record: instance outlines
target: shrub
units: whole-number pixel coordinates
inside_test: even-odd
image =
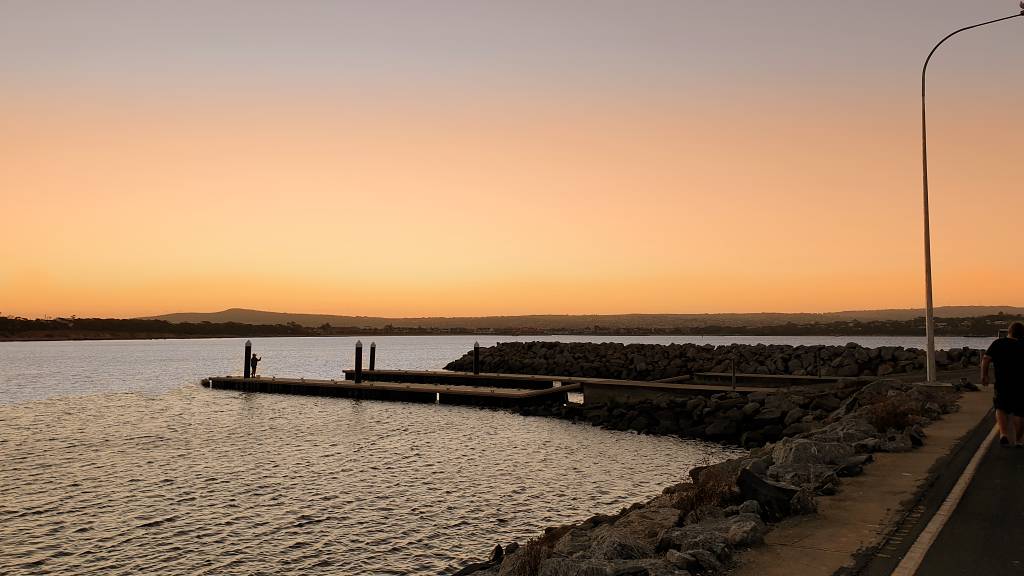
[[[912,403],[894,397],[868,406],[865,415],[866,420],[880,432],[891,430],[902,431],[912,424],[912,418],[915,414]]]

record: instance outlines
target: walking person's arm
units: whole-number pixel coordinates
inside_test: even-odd
[[[989,355],[985,354],[982,359],[981,366],[981,384],[984,386],[988,386],[989,382],[989,367],[991,363],[991,358]]]

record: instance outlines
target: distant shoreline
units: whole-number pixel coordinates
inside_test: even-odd
[[[906,334],[860,333],[853,334],[847,333],[784,334],[740,333],[701,334],[685,333],[654,333],[646,332],[624,333],[570,333],[566,332],[532,333],[495,332],[491,333],[458,332],[444,333],[362,333],[308,334],[168,334],[161,333],[143,334],[134,333],[112,334],[23,335],[7,336],[0,335],[0,342],[70,342],[136,340],[183,340],[206,339],[247,338],[277,338],[288,337],[311,338],[394,336],[427,338],[453,336],[500,337],[548,337],[555,336],[578,337],[583,336],[606,337],[706,337],[712,338],[733,337],[811,338],[818,337],[839,338],[844,337],[855,338],[859,337],[890,338],[924,337],[923,332]],[[994,338],[993,334],[950,334],[938,333],[937,338]]]
[[[611,337],[659,336],[664,337],[915,337],[925,335],[924,319],[852,321],[734,325],[711,324],[687,325],[610,326],[594,324],[582,327],[565,325],[539,326],[524,325],[514,326],[408,326],[332,325],[328,323],[312,326],[295,322],[258,324],[234,321],[220,322],[174,322],[156,319],[73,318],[31,319],[0,316],[0,341],[62,341],[164,339],[343,336],[352,337],[397,336],[475,336],[483,338],[495,336],[533,337],[540,336]],[[999,314],[964,318],[936,318],[936,335],[944,337],[993,337],[1018,316]]]
[[[574,337],[629,337],[648,336],[673,337],[919,337],[925,334],[925,318],[881,319],[797,319],[793,316],[773,317],[772,323],[750,317],[741,323],[727,322],[721,317],[705,317],[702,322],[675,316],[633,316],[631,325],[611,323],[611,317],[546,317],[543,321],[529,317],[478,318],[471,324],[469,319],[424,319],[418,324],[374,324],[365,318],[332,317],[347,323],[316,322],[325,318],[304,318],[299,316],[263,313],[262,322],[248,321],[254,318],[221,319],[217,321],[149,318],[66,318],[34,319],[0,316],[0,341],[61,341],[288,337],[463,336],[491,337],[498,336],[529,337],[569,336]],[[1012,321],[1024,318],[1024,313],[1000,313],[969,317],[953,316],[935,318],[936,337],[994,337]]]

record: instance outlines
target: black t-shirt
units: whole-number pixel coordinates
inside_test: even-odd
[[[996,340],[991,344],[986,353],[993,360],[995,371],[995,384],[1020,386],[1024,387],[1024,340],[1013,339],[1004,337]]]

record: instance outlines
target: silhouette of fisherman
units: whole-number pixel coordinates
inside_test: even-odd
[[[263,359],[254,353],[253,353],[250,359],[251,377],[256,377],[256,372],[258,363]]]
[[[985,354],[982,361],[982,385],[987,386],[989,382],[989,364],[995,364],[994,404],[1001,445],[1023,447],[1024,435],[1024,323],[1014,322],[1009,327],[1007,337],[1001,337],[994,341]]]

